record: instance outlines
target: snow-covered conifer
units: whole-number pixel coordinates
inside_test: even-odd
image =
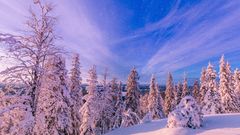
[[[160,99],[159,96],[161,96],[159,92],[158,85],[156,84],[156,80],[154,75],[152,75],[150,83],[150,89],[148,99],[148,107],[149,113],[150,111],[152,115],[152,119],[158,119],[163,118],[163,108],[161,103],[162,102],[158,100]]]
[[[80,117],[79,110],[81,107],[83,103],[82,99],[82,95],[81,80],[82,80],[80,76],[81,74],[80,69],[80,65],[79,54],[75,54],[73,57],[71,73],[70,82],[70,94],[72,102],[72,106],[71,106],[73,118],[74,134],[80,134],[78,132],[80,125]]]
[[[139,77],[137,72],[135,68],[133,68],[130,73],[128,77],[127,84],[127,90],[125,103],[126,105],[126,110],[132,109],[130,110],[134,112],[138,115],[140,115],[140,103],[139,101],[140,97],[140,93],[138,83]]]
[[[178,82],[176,90],[177,91],[177,95],[175,95],[176,97],[175,96],[176,104],[177,106],[180,102],[182,98],[181,99],[182,93],[182,87],[183,87],[181,82]]]
[[[238,99],[238,103],[240,106],[240,72],[237,68],[234,72],[234,91]]]
[[[48,60],[48,61],[46,65],[46,70],[43,76],[43,77],[39,93],[36,115],[36,121],[34,127],[34,134],[73,134],[72,120],[71,115],[71,109],[69,106],[71,105],[69,100],[70,96],[69,92],[67,88],[66,78],[66,74],[65,63],[62,57],[63,56],[55,56]]]
[[[140,118],[143,118],[148,112],[148,99],[149,93],[145,93],[145,94],[140,96],[140,110],[141,114],[140,112]]]
[[[236,95],[234,91],[233,80],[233,76],[231,72],[230,66],[229,64],[225,62],[224,57],[223,55],[220,60],[220,71],[219,76],[220,80],[219,87],[221,98],[222,105],[223,109],[224,112],[228,113],[235,112],[239,112],[240,110],[239,106],[238,105],[238,100]]]
[[[171,128],[180,127],[185,127],[194,128],[192,129],[198,128],[202,126],[202,115],[200,109],[200,108],[193,97],[191,96],[185,96],[181,101],[179,105],[177,106],[175,110],[170,113],[169,112],[168,121],[167,127]]]
[[[112,127],[113,129],[118,128],[121,126],[122,121],[123,113],[125,109],[125,107],[122,97],[122,84],[120,81],[118,85],[117,101],[115,105],[115,112],[113,120],[114,119],[113,127]]]
[[[200,97],[199,94],[200,96],[199,91],[200,93],[199,89],[199,85],[198,80],[195,80],[193,86],[193,96],[197,102],[198,103],[202,102],[200,101]]]
[[[210,62],[207,68],[205,77],[206,81],[206,87],[207,91],[203,100],[202,113],[207,114],[215,114],[220,113],[222,112],[221,107],[221,103],[220,96],[219,92],[217,88],[217,84],[216,80],[217,74]]]
[[[166,116],[170,113],[168,112],[171,112],[173,109],[172,103],[174,99],[173,91],[174,89],[173,81],[173,77],[172,77],[171,73],[168,73],[167,81],[166,86],[165,94],[164,107],[164,112]]]
[[[188,95],[190,95],[190,92],[188,88],[187,80],[186,76],[184,76],[183,87],[183,89],[181,97],[183,98]]]
[[[3,135],[15,135],[20,134],[24,135],[27,134],[31,134],[34,122],[34,117],[32,116],[32,112],[30,104],[31,99],[29,95],[28,97],[24,91],[27,91],[23,88],[18,89],[11,87],[13,86],[8,86],[0,90],[0,134]]]
[[[200,80],[200,93],[199,97],[200,95],[199,99],[201,102],[200,101],[201,107],[203,106],[203,102],[202,102],[204,99],[205,95],[207,91],[207,87],[206,72],[206,68],[202,68],[202,70]]]
[[[122,121],[121,126],[122,127],[127,127],[135,125],[140,123],[140,119],[136,113],[134,112],[129,108],[128,110],[123,113]]]
[[[87,80],[89,86],[87,88],[88,94],[84,96],[84,97],[86,101],[81,108],[80,111],[81,124],[80,129],[80,135],[88,135],[97,134],[96,124],[98,119],[100,119],[100,117],[102,109],[101,109],[99,96],[100,96],[99,92],[97,89],[97,79],[96,66],[93,66],[88,72],[89,76]]]

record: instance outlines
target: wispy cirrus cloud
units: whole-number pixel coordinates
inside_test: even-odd
[[[132,35],[130,37],[123,40],[125,42],[133,39],[144,38],[146,34],[152,33],[156,35],[155,43],[158,49],[150,58],[142,69],[142,74],[148,74],[152,72],[157,72],[161,74],[164,74],[169,71],[175,71],[179,69],[184,68],[205,60],[209,60],[212,56],[213,57],[219,56],[224,53],[228,53],[240,50],[240,32],[239,34],[240,26],[240,1],[223,1],[201,1],[197,3],[190,7],[186,6],[179,6],[181,3],[181,1],[177,1],[167,16],[157,22],[149,24],[145,27],[138,30]]]

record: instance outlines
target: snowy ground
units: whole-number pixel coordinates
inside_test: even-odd
[[[240,113],[236,114],[230,114],[212,115],[208,115],[204,117],[204,125],[203,127],[199,129],[179,128],[166,128],[167,119],[160,120],[149,123],[141,124],[126,128],[123,128],[117,129],[107,134],[108,135],[240,135]]]

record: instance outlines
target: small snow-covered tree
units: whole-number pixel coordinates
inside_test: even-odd
[[[70,81],[70,93],[72,104],[71,108],[73,119],[74,133],[72,134],[79,134],[80,120],[79,111],[82,105],[83,105],[82,96],[83,96],[82,93],[81,80],[82,80],[80,75],[81,75],[80,69],[80,65],[79,54],[74,54],[72,64],[72,68],[70,74],[71,72]]]
[[[199,99],[201,102],[200,101],[201,107],[203,106],[203,102],[202,102],[204,99],[205,95],[207,91],[207,85],[206,74],[206,70],[207,69],[203,68],[202,69],[200,80],[200,93],[199,97],[200,95]]]
[[[138,115],[140,115],[140,103],[139,101],[140,97],[140,93],[138,83],[139,77],[137,72],[135,68],[133,68],[130,73],[128,77],[127,84],[127,90],[125,102],[126,106],[126,110],[132,109],[130,110],[134,112]]]
[[[174,87],[173,82],[173,78],[171,74],[172,73],[168,73],[168,76],[166,86],[165,94],[164,107],[164,112],[166,116],[173,110],[172,102],[174,101],[174,97],[173,93]]]
[[[233,76],[231,72],[230,66],[229,64],[225,62],[224,57],[223,55],[220,60],[220,71],[219,76],[220,80],[219,87],[221,98],[222,105],[223,109],[224,112],[228,113],[235,112],[239,112],[240,110],[239,106],[238,105],[238,100],[236,95],[234,91],[233,80]]]
[[[73,128],[72,123],[73,125],[71,114],[71,102],[69,101],[70,97],[69,91],[67,87],[67,82],[66,77],[67,73],[65,67],[65,62],[62,56],[58,55],[57,55],[48,60],[47,64],[45,65],[46,70],[43,77],[39,93],[39,95],[36,114],[36,121],[34,127],[34,131],[33,129],[34,134],[73,134]]]
[[[186,127],[193,128],[193,129],[201,127],[202,125],[203,120],[201,119],[203,118],[201,113],[200,108],[195,100],[192,96],[185,96],[181,101],[179,105],[177,106],[175,110],[170,113],[169,112],[168,121],[167,127],[171,128],[180,127]]]
[[[203,103],[202,109],[202,113],[207,114],[215,114],[220,113],[222,112],[221,108],[221,102],[219,93],[217,88],[217,84],[216,80],[217,74],[210,62],[209,64],[206,71],[206,87],[207,91],[204,98]]]
[[[199,89],[199,85],[198,80],[195,80],[193,86],[193,96],[197,102],[198,103],[202,102],[200,100],[200,96],[199,91],[200,93]]]
[[[6,87],[0,90],[0,135],[4,135],[31,134],[34,122],[34,117],[32,116],[32,112],[30,104],[31,98],[24,93],[26,90],[23,88],[14,88],[11,86],[6,86]]]
[[[123,113],[122,121],[121,126],[122,127],[127,127],[135,125],[140,123],[140,118],[138,116],[135,112],[131,111],[130,107],[128,110]]]
[[[180,97],[184,98],[185,96],[190,95],[190,92],[188,88],[187,80],[186,76],[184,76],[183,87],[182,96]]]
[[[152,115],[152,119],[158,119],[163,118],[163,108],[161,103],[163,102],[159,101],[160,100],[159,96],[161,96],[159,92],[158,85],[156,84],[156,80],[154,75],[152,75],[150,83],[150,89],[148,99],[148,107],[149,113],[150,111]]]

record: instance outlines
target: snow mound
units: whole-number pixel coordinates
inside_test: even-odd
[[[166,128],[167,123],[167,119],[165,119],[153,121],[149,123],[145,123],[126,128],[120,128],[108,133],[107,135],[240,135],[240,113],[236,113],[232,114],[222,114],[208,115],[204,116],[203,121],[203,127],[199,128],[200,129],[180,128]]]

